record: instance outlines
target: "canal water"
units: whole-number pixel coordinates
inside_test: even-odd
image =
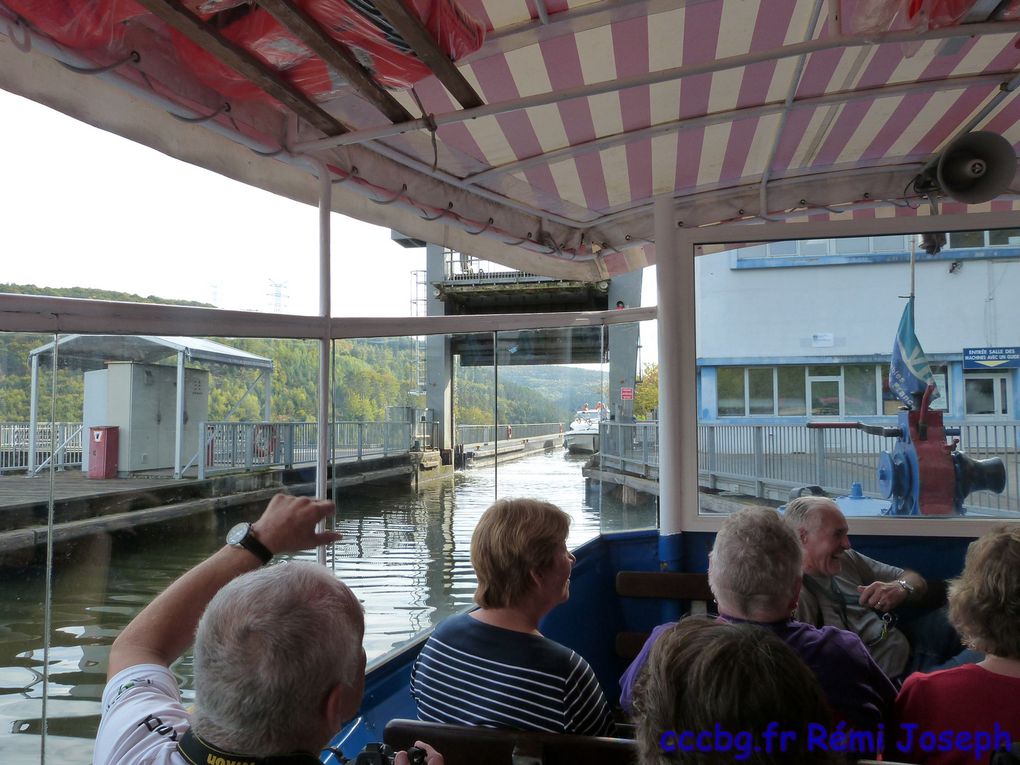
[[[0,764],[40,763],[42,720],[47,719],[45,762],[79,765],[90,764],[110,643],[133,616],[176,577],[220,547],[227,527],[244,518],[234,513],[210,513],[202,516],[95,537],[57,549],[52,577],[52,620],[47,679],[43,681],[43,602],[46,574],[42,565],[0,568],[3,596],[0,600]],[[557,450],[493,466],[470,469],[423,485],[419,493],[404,488],[368,487],[340,494],[337,524],[345,537],[332,549],[328,562],[364,603],[366,615],[365,649],[370,662],[471,603],[476,579],[470,564],[470,536],[481,512],[498,496],[535,496],[557,504],[573,517],[568,543],[574,548],[601,531],[655,525],[655,507],[623,508],[611,497],[594,490],[588,500],[581,471],[584,460]],[[191,698],[191,661],[188,655],[174,666],[186,698]]]

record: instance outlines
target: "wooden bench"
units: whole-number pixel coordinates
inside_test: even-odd
[[[618,596],[623,597],[682,601],[685,612],[696,614],[714,612],[714,598],[708,583],[707,573],[686,573],[651,571],[619,571],[616,577],[616,592]],[[649,636],[650,632],[619,632],[616,637],[615,647],[617,656],[630,660],[637,655]]]
[[[406,719],[394,719],[386,725],[383,735],[384,741],[395,749],[406,749],[418,740],[428,743],[442,754],[447,765],[573,765],[578,762],[587,765],[628,765],[636,761],[636,744],[635,740],[541,732],[521,731],[452,725]]]

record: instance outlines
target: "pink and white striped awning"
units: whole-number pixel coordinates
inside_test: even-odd
[[[273,120],[281,107],[238,104],[217,123],[245,138],[324,160],[339,180],[338,210],[511,265],[558,275],[605,276],[642,266],[654,260],[651,205],[655,196],[672,195],[684,226],[825,216],[839,219],[928,213],[910,182],[953,138],[972,130],[989,130],[1020,144],[1020,105],[1014,91],[1020,76],[1020,7],[979,0],[904,0],[886,3],[861,0],[459,0],[459,7],[487,28],[485,44],[455,65],[479,100],[466,108],[435,75],[391,94],[411,118],[392,121],[351,87],[335,92],[320,106],[347,128],[331,136],[301,120]],[[156,89],[161,97],[194,108],[216,101],[183,72],[162,76],[154,67],[143,76],[122,72],[124,80]],[[1011,190],[978,209],[1018,209]],[[136,47],[160,32],[157,23],[131,37]],[[145,7],[178,0],[144,0]],[[948,201],[946,210],[967,209]]]

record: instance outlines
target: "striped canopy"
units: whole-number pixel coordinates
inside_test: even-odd
[[[262,62],[234,61],[237,46],[179,0],[139,0],[141,13],[119,23],[118,38],[102,50],[38,44],[28,53],[0,43],[0,85],[193,161],[294,197],[310,199],[315,179],[291,177],[296,168],[320,173],[323,162],[334,180],[334,209],[492,260],[547,275],[589,278],[611,276],[654,262],[652,199],[669,194],[683,226],[820,217],[838,219],[929,214],[929,204],[912,182],[954,139],[974,129],[998,133],[1015,146],[1020,140],[1020,106],[1014,94],[1020,61],[1020,4],[963,0],[616,0],[458,0],[459,9],[486,30],[481,47],[451,64],[434,39],[418,40],[411,30],[420,1],[376,0],[375,4],[434,73],[401,90],[352,79],[326,96],[281,90]],[[191,116],[218,112],[199,130],[190,124],[124,117],[117,104],[106,115],[75,98],[62,81],[83,76],[25,63],[38,55],[102,64],[133,50],[141,55],[103,76],[102,85],[142,96],[157,108]],[[183,34],[273,97],[234,99],[189,69],[165,42]],[[0,40],[49,39],[39,22],[18,19],[13,0],[0,0]],[[258,3],[314,51],[316,32],[294,22],[297,0]],[[969,207],[944,197],[942,211],[1014,210],[1016,194],[1008,187],[993,200]],[[225,140],[277,154],[268,158],[250,153],[208,155]]]

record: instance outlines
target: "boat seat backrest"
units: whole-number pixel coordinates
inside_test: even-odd
[[[689,573],[650,571],[618,571],[616,578],[616,592],[619,597],[639,598],[682,601],[684,612],[698,614],[713,611],[714,601],[706,573]],[[616,637],[616,653],[619,657],[630,660],[636,656],[647,639],[650,633],[646,632],[619,632]]]
[[[572,765],[577,762],[586,765],[627,765],[636,761],[636,742],[628,739],[510,730],[442,724],[408,719],[394,719],[386,725],[383,736],[385,742],[396,749],[406,749],[418,740],[428,743],[443,754],[445,765]]]

